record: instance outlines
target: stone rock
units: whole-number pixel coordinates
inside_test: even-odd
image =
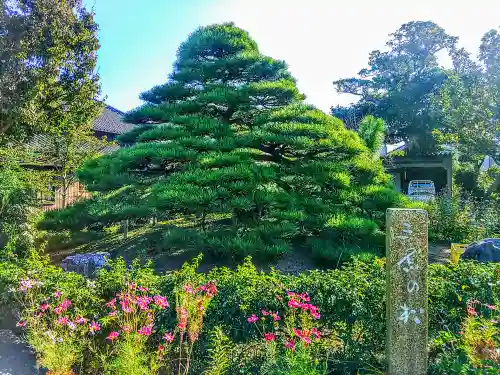
[[[61,263],[61,267],[66,271],[75,272],[89,278],[95,275],[96,271],[105,266],[106,260],[111,255],[107,252],[98,252],[96,253],[77,254],[70,256],[66,257]]]
[[[461,256],[462,259],[467,259],[476,260],[479,262],[500,262],[500,239],[496,238],[488,238],[473,243],[469,245]]]

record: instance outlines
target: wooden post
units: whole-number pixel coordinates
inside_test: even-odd
[[[416,209],[388,209],[386,217],[386,246],[387,268],[387,295],[386,308],[387,334],[386,347],[388,366],[388,375],[427,375],[428,351],[428,301],[427,278],[428,254],[428,218],[426,210]]]

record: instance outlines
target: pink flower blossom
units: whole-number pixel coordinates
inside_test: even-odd
[[[320,313],[316,312],[311,312],[311,316],[316,319],[320,319],[321,316]]]
[[[145,336],[147,336],[151,335],[152,331],[152,327],[148,325],[148,326],[141,327],[138,331],[138,334]]]
[[[301,303],[298,301],[294,299],[288,301],[288,306],[291,308],[297,308],[301,307]]]
[[[60,291],[55,291],[53,294],[54,297],[56,298],[60,298],[62,294]]]
[[[122,308],[123,312],[127,313],[131,313],[132,311],[130,304],[128,299],[127,299],[120,301],[120,304]]]
[[[263,316],[267,316],[271,314],[270,313],[263,309],[261,309],[261,312]]]
[[[486,307],[491,310],[495,310],[497,309],[496,306],[488,304],[486,304]]]
[[[292,350],[290,351],[295,351],[295,342],[294,340],[290,340],[286,342],[284,346],[288,349]]]
[[[275,334],[273,333],[264,333],[264,337],[266,341],[274,341],[275,339]]]
[[[293,328],[294,334],[307,344],[311,343],[311,340],[309,336],[311,332],[305,329],[303,330],[302,331],[296,328]]]
[[[26,326],[26,322],[21,320],[22,321],[20,321],[16,323],[16,327],[24,327]]]
[[[27,292],[28,289],[32,289],[35,284],[33,281],[28,278],[24,279],[22,279],[19,283],[19,290],[23,292]]]
[[[300,294],[299,297],[303,300],[301,301],[308,302],[310,301],[310,298],[307,293],[303,292],[305,293]]]
[[[281,319],[281,318],[278,314],[278,312],[274,313],[271,314],[275,322],[276,321],[280,321]]]
[[[116,309],[116,298],[114,298],[112,299],[105,304],[105,306],[112,309]]]
[[[44,312],[49,309],[50,305],[46,303],[42,304],[39,307],[39,309],[43,312]]]
[[[212,297],[216,295],[217,293],[217,288],[214,281],[210,281],[210,282],[200,286],[200,289],[205,292],[205,293],[208,297]]]
[[[167,332],[163,337],[164,340],[170,343],[171,342],[173,341],[175,337],[174,333],[170,332]]]
[[[119,332],[115,331],[113,331],[105,338],[111,341],[113,341],[118,338],[119,334]]]
[[[150,290],[146,287],[138,286],[137,289],[138,291],[143,292],[147,292]]]
[[[63,316],[65,317],[60,317],[57,321],[58,324],[62,325],[66,325],[70,322],[69,321],[68,317],[67,317]]]
[[[254,314],[248,318],[247,321],[250,323],[254,323],[260,319]]]
[[[101,326],[96,322],[94,321],[93,320],[89,326],[89,333],[93,334],[101,330]]]
[[[116,310],[111,312],[108,314],[108,316],[113,317],[115,317],[117,315],[117,311]]]
[[[320,339],[321,335],[321,334],[317,329],[315,326],[313,329],[312,327],[311,333],[318,339]]]
[[[154,304],[160,308],[161,309],[165,309],[169,307],[166,297],[158,295],[157,295],[153,297]]]
[[[149,296],[146,296],[142,297],[137,297],[137,301],[136,301],[138,305],[141,310],[145,311],[149,309],[149,305],[152,301],[152,300]]]
[[[77,324],[83,324],[87,323],[88,319],[87,319],[83,317],[79,317],[77,318],[76,318],[74,322]]]
[[[184,287],[184,291],[189,294],[194,294],[194,290],[192,286],[188,284],[185,284]]]

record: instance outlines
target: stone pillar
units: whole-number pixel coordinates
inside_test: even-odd
[[[386,347],[389,375],[427,375],[428,341],[428,302],[427,279],[428,253],[428,218],[426,210],[414,209],[388,209],[386,216],[387,296],[386,303],[387,336]]]
[[[128,237],[129,226],[129,222],[128,219],[123,221],[122,220],[123,237],[125,239],[129,238]]]

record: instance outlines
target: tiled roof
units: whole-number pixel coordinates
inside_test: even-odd
[[[93,128],[96,131],[114,134],[122,134],[131,130],[135,127],[135,125],[126,123],[121,120],[124,115],[124,113],[108,105],[107,104],[101,115],[95,120]]]

